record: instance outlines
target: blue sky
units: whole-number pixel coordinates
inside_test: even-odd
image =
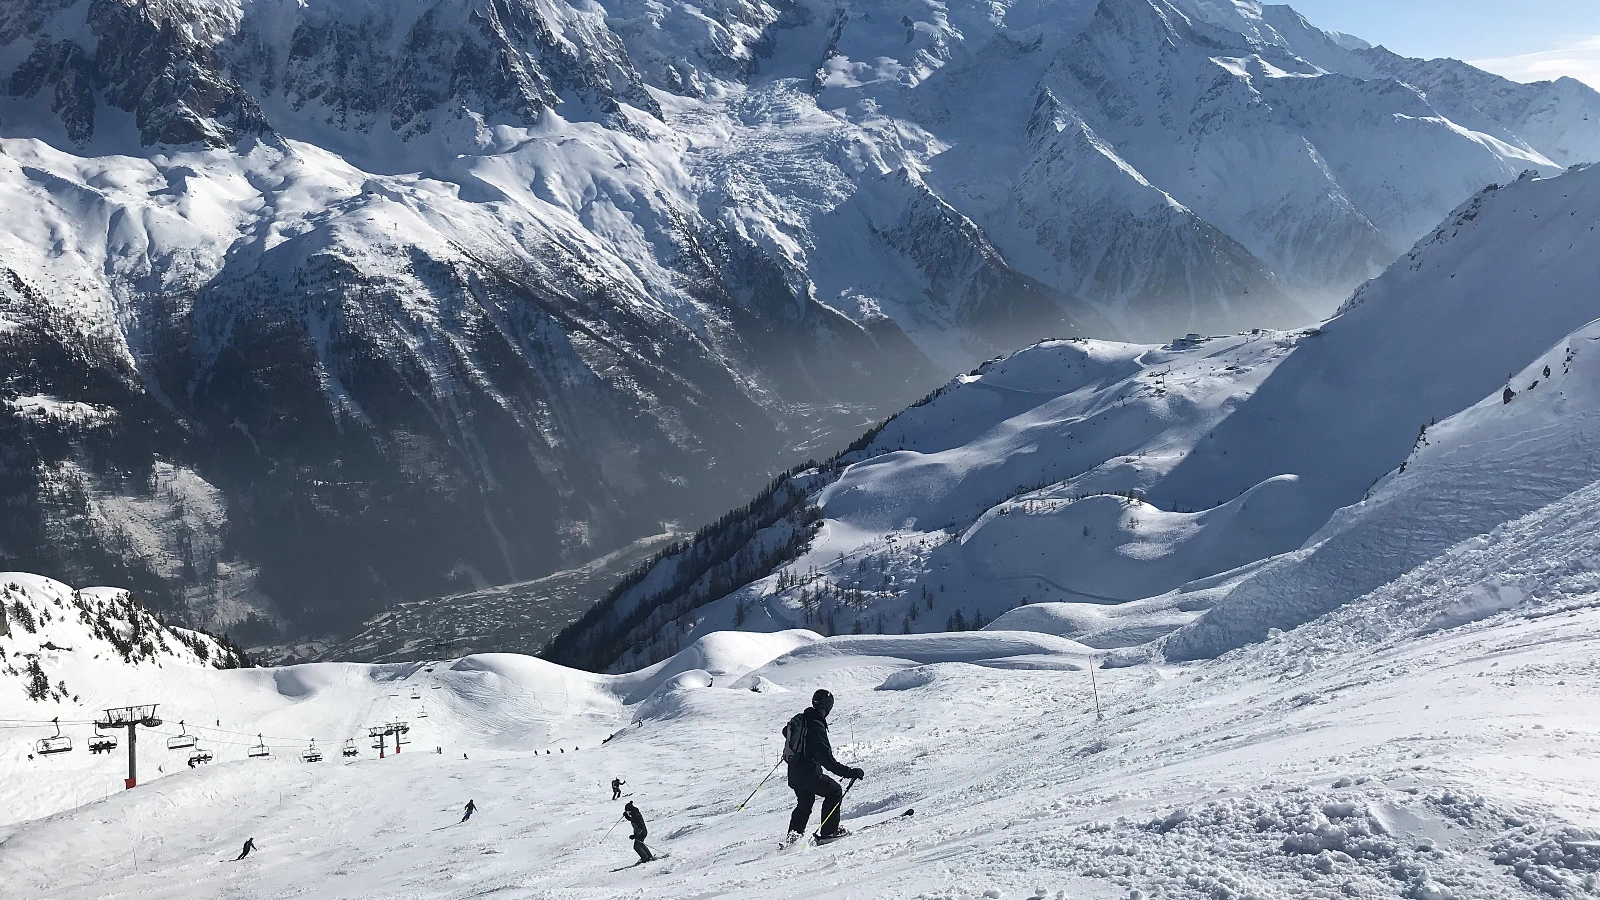
[[[1570,74],[1600,87],[1600,0],[1287,0],[1316,26],[1349,33],[1407,55],[1429,57],[1448,56],[1471,61],[1510,77],[1526,80]]]

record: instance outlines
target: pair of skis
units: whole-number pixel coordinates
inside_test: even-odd
[[[667,853],[654,853],[651,859],[638,861],[634,863],[612,870],[613,873],[625,871],[652,862],[660,861],[670,858],[671,854]]]
[[[914,808],[908,808],[902,812],[890,817],[866,824],[854,830],[838,835],[825,838],[818,832],[811,835],[810,842],[812,846],[823,846],[833,842],[876,827],[894,822],[901,822],[913,816],[915,812]],[[787,849],[799,840],[791,841],[786,839],[780,842],[779,849]]]

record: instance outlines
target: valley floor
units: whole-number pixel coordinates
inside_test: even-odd
[[[310,666],[264,674],[193,672],[210,694],[269,676],[287,701],[272,717],[281,732],[292,714],[312,728],[388,714],[412,716],[414,741],[399,758],[362,758],[305,765],[287,748],[270,761],[244,760],[242,747],[195,771],[184,771],[70,810],[0,828],[0,880],[7,896],[35,898],[792,898],[982,898],[1580,897],[1600,894],[1600,718],[1593,701],[1600,676],[1600,595],[1525,607],[1448,630],[1374,636],[1357,613],[1342,613],[1212,662],[1098,670],[1101,721],[1079,647],[1053,638],[1006,632],[811,641],[735,680],[782,647],[751,644],[727,674],[661,674],[647,700],[608,703],[607,683],[514,656],[475,657],[435,667]],[[832,735],[840,758],[869,772],[845,801],[847,826],[917,812],[830,846],[777,849],[792,798],[777,775],[743,812],[738,804],[777,760],[780,727],[819,685],[837,693]],[[671,858],[632,868],[633,854],[606,783],[621,776],[650,823],[650,845]],[[47,795],[60,759],[21,761],[16,732],[3,732],[5,781],[25,779]],[[250,836],[260,851],[240,863],[232,859]],[[112,784],[121,755],[97,765]],[[457,825],[469,798],[479,813]]]

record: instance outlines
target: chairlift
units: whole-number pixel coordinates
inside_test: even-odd
[[[359,756],[359,752],[356,746],[354,737],[345,741],[341,752],[343,757],[347,758]]]
[[[198,747],[196,752],[190,756],[188,763],[191,768],[197,765],[209,763],[213,760],[213,754],[207,749]]]
[[[73,749],[71,739],[61,733],[58,717],[51,719],[57,732],[54,736],[43,738],[36,742],[36,754],[45,755],[63,752],[67,752]]]
[[[323,758],[315,743],[315,739],[311,739],[308,749],[302,753],[302,760],[307,763],[320,762]]]
[[[109,752],[118,746],[118,739],[113,735],[101,734],[98,722],[95,726],[95,734],[89,739],[88,747],[91,753],[96,754]]]
[[[47,755],[71,751],[73,747],[70,737],[66,736],[61,733],[58,716],[52,720],[56,729],[56,735],[44,738],[36,742],[36,753],[40,755]]]
[[[410,697],[411,699],[416,700],[421,699],[421,695],[419,690],[413,687]]]
[[[187,735],[185,722],[180,721],[180,728],[182,732],[179,736],[170,737],[167,741],[167,749],[172,750],[184,750],[194,748],[197,743],[197,736]]]
[[[410,739],[405,736],[409,728],[396,729],[396,744],[397,746],[411,743]]]
[[[258,733],[258,745],[249,748],[246,755],[250,758],[262,758],[269,757],[271,753],[270,749],[265,745],[263,736]]]

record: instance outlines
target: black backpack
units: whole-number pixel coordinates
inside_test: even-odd
[[[803,712],[794,716],[783,729],[783,734],[785,738],[785,746],[783,752],[783,761],[787,763],[799,759],[808,758],[806,735],[806,724]]]

